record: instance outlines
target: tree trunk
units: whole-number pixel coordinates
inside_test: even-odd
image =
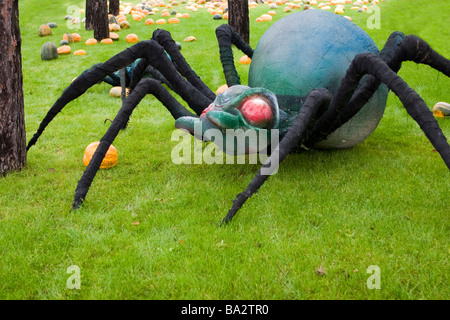
[[[94,37],[97,41],[101,41],[102,39],[109,38],[109,30],[108,13],[107,0],[87,0],[86,5],[88,8],[88,3],[93,2],[92,7],[90,7],[91,12],[90,16],[94,33]],[[86,7],[86,15],[88,16],[87,11]],[[87,23],[86,26],[87,29]]]
[[[85,29],[88,30],[93,30],[93,20],[94,22],[93,16],[94,6],[96,1],[94,0],[86,0],[86,8],[85,13],[86,11]]]
[[[228,0],[228,8],[229,16],[228,21],[229,25],[233,27],[246,43],[249,43],[250,32],[249,23],[249,17],[248,0]]]
[[[8,171],[20,169],[26,165],[26,140],[24,114],[23,81],[21,61],[21,40],[19,24],[18,0],[2,0],[0,3],[0,24],[2,27],[0,30],[0,46],[3,48],[0,52],[0,174],[5,175]]]
[[[111,14],[115,16],[119,15],[120,1],[118,0],[110,0],[109,3],[109,14]]]

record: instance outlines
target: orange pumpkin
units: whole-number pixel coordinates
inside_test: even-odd
[[[126,42],[133,43],[137,43],[138,41],[138,36],[135,34],[128,34],[126,37]]]
[[[155,24],[154,20],[149,18],[149,20],[148,18],[145,22],[146,25],[151,25]]]
[[[109,24],[109,31],[116,32],[120,31],[121,29],[120,25],[118,24],[112,23],[114,24]]]
[[[160,19],[156,21],[156,24],[166,24],[166,20],[164,19]]]
[[[104,38],[106,39],[102,39],[101,42],[103,44],[112,44],[113,42],[114,41],[110,38]]]
[[[58,55],[67,55],[71,53],[71,47],[67,45],[64,45],[62,46],[57,49]]]
[[[133,14],[132,17],[133,20],[136,21],[141,21],[142,19],[142,17],[141,16],[137,14]]]
[[[84,43],[87,45],[96,45],[98,43],[96,39],[95,38],[91,38],[89,39]]]
[[[86,51],[81,49],[79,50],[77,50],[72,54],[77,55],[81,55],[79,56],[83,55],[86,55]]]
[[[75,42],[79,42],[81,41],[81,37],[80,35],[76,33],[72,33],[73,41]]]
[[[131,26],[129,22],[125,20],[125,21],[120,22],[120,28],[123,29],[127,29],[131,27]]]
[[[176,24],[180,22],[181,21],[177,18],[169,18],[168,21],[169,24]]]
[[[225,84],[221,86],[216,90],[216,95],[219,93],[223,93],[227,88],[228,90],[228,86],[229,85]]]
[[[41,37],[45,36],[52,35],[52,31],[50,27],[48,25],[44,24],[45,25],[41,25],[39,29],[39,36]]]
[[[272,21],[272,16],[267,14],[264,14],[259,17],[264,21]]]
[[[110,33],[110,38],[114,41],[118,41],[119,39],[119,35],[117,33],[111,32]]]
[[[120,24],[122,22],[127,20],[127,17],[122,15],[118,15],[120,16],[117,16],[117,20],[119,23]]]
[[[239,62],[241,63],[239,64],[250,64],[251,62],[251,58],[250,58],[246,55],[245,55],[241,57]]]
[[[100,166],[100,169],[107,169],[115,166],[118,162],[118,150],[112,145],[111,145],[108,150]],[[84,152],[83,162],[85,166],[88,166],[97,148],[100,143],[99,141],[95,141],[97,142],[93,142],[87,146]]]
[[[74,42],[73,35],[70,33],[65,33],[63,36],[63,40],[65,40],[69,42],[69,43],[73,43]]]

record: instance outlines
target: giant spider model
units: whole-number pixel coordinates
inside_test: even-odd
[[[229,222],[243,204],[264,182],[273,170],[271,163],[279,163],[291,152],[314,148],[347,148],[364,140],[376,127],[384,111],[388,89],[395,93],[450,169],[450,147],[431,111],[417,93],[408,86],[397,74],[402,62],[407,60],[428,65],[450,77],[450,61],[441,56],[417,36],[406,36],[399,32],[392,33],[384,47],[380,53],[370,37],[361,29],[344,18],[319,10],[309,10],[287,16],[274,24],[262,37],[254,52],[229,25],[222,25],[216,30],[224,72],[229,89],[222,94],[215,95],[200,79],[184,59],[168,31],[156,30],[151,40],[141,42],[116,55],[104,63],[97,65],[76,78],[51,108],[27,146],[27,150],[35,143],[48,124],[65,105],[85,92],[88,88],[101,81],[107,76],[141,59],[133,72],[130,84],[131,91],[103,138],[90,163],[78,183],[73,203],[74,210],[81,205],[108,149],[121,129],[125,127],[133,111],[145,95],[151,93],[165,106],[176,120],[176,127],[184,129],[208,141],[207,129],[214,128],[226,136],[230,129],[255,130],[278,130],[281,140],[257,174],[246,189],[237,196],[223,222]],[[242,86],[233,63],[232,44],[252,58],[249,74],[249,86]],[[158,70],[170,84],[170,88],[185,100],[194,113],[180,104],[158,80],[141,77],[148,64]],[[246,145],[245,152],[253,152],[258,146]],[[194,129],[199,123],[203,126],[199,135]]]

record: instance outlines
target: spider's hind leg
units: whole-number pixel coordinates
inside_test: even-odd
[[[104,63],[98,65],[83,73],[73,81],[71,85],[65,89],[61,96],[50,109],[44,118],[36,132],[27,145],[27,150],[34,145],[47,126],[60,111],[71,101],[77,98],[87,91],[92,86],[100,82],[108,75],[127,66],[139,58],[144,58],[148,60],[152,66],[158,70],[171,84],[175,92],[181,96],[198,115],[214,100],[205,95],[178,73],[174,65],[165,54],[164,49],[156,40],[148,40],[140,42],[111,58]]]
[[[330,109],[338,109],[338,106],[343,106],[347,105],[355,90],[360,80],[365,74],[369,74],[375,77],[384,83],[391,90],[397,95],[408,113],[418,124],[436,150],[441,156],[447,166],[450,170],[450,146],[437,121],[423,99],[379,57],[372,54],[358,54],[351,64],[337,92],[334,96],[330,104]]]

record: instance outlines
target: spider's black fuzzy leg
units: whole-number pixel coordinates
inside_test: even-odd
[[[450,61],[436,52],[423,40],[417,36],[411,35],[405,37],[403,33],[399,32],[393,32],[390,36],[384,48],[380,53],[380,58],[397,74],[403,61],[411,61],[428,65],[450,77]],[[356,91],[346,105],[336,105],[335,108],[330,107],[319,120],[311,135],[311,139],[305,143],[307,146],[312,147],[317,143],[325,139],[329,135],[357,114],[372,96],[379,86],[382,81],[372,76],[366,76],[367,81]]]
[[[318,110],[329,104],[331,99],[331,94],[325,89],[317,89],[311,91],[308,95],[303,106],[286,134],[272,153],[252,180],[246,189],[236,197],[231,208],[224,219],[223,218],[222,223],[229,223],[240,208],[241,208],[245,201],[258,191],[258,190],[275,169],[274,164],[275,162],[278,166],[292,150],[295,147],[303,142],[305,130]],[[266,173],[262,174],[262,169],[264,168]]]
[[[145,69],[145,73],[149,73],[153,78],[163,83],[169,88],[172,90],[173,90],[173,88],[167,79],[157,70],[151,66],[150,65]]]
[[[127,78],[126,71],[127,73],[126,68],[122,68],[120,71],[120,85],[122,90],[121,91],[121,95],[122,103],[124,103],[126,99],[126,83],[127,81],[126,76]]]
[[[400,69],[402,61],[412,61],[416,63],[426,64],[435,69],[443,73],[448,77],[450,77],[450,61],[441,55],[431,48],[431,46],[419,37],[414,35],[407,35],[394,54],[390,63],[393,67],[393,70],[397,71]]]
[[[130,83],[130,91],[131,91],[135,88],[139,81],[143,78],[145,74],[149,73],[153,78],[163,83],[168,86],[172,91],[173,89],[169,82],[160,72],[150,65],[147,59],[141,59],[136,65],[133,69],[131,76]]]
[[[396,94],[404,106],[408,113],[418,124],[436,150],[440,154],[448,168],[450,169],[450,147],[438,123],[429,109],[421,97],[402,79],[379,57],[369,53],[357,55],[351,64],[336,94],[333,98],[330,104],[330,108],[336,108],[336,106],[342,106],[347,104],[360,80],[364,74],[370,74],[381,80],[391,90]]]
[[[173,62],[180,74],[184,77],[196,88],[204,95],[213,101],[215,99],[215,95],[203,82],[200,78],[190,66],[185,59],[178,48],[175,42],[171,36],[170,32],[160,29],[156,29],[153,33],[152,39],[156,40],[164,49],[170,56]]]
[[[72,205],[73,209],[79,208],[86,196],[94,178],[109,147],[117,136],[119,132],[128,121],[133,111],[146,94],[152,94],[163,103],[175,119],[184,116],[195,116],[182,105],[162,86],[160,82],[154,79],[147,78],[140,81],[133,92],[127,98],[105,134],[100,141],[100,143],[93,156],[90,162],[78,183],[75,192],[74,200]]]
[[[132,91],[136,86],[142,78],[144,74],[146,69],[149,65],[149,61],[146,59],[141,59],[136,65],[133,69],[131,76],[130,83],[130,91]]]
[[[146,58],[150,63],[150,65],[160,72],[167,80],[171,85],[173,89],[181,98],[187,102],[191,109],[199,116],[203,111],[203,110],[214,100],[204,94],[188,81],[179,73],[174,64],[169,58],[166,53],[164,47],[159,44],[156,40],[151,40],[147,41],[144,41],[129,48],[136,51],[136,56]],[[144,43],[140,47],[140,43]]]
[[[102,64],[99,64],[89,70],[84,72],[73,81],[70,86],[65,89],[63,93],[49,110],[40,124],[38,129],[28,143],[27,147],[27,151],[35,144],[40,136],[48,125],[53,119],[68,103],[77,98],[85,92],[91,87],[104,79],[109,74],[121,68],[123,65],[119,65],[113,70],[109,70],[106,72],[101,68]]]
[[[230,87],[234,85],[240,85],[240,78],[236,70],[234,63],[234,59],[232,49],[233,44],[244,53],[252,59],[253,54],[253,50],[239,35],[231,26],[227,24],[223,24],[216,29],[216,36],[218,40],[219,46],[220,57],[227,85]]]
[[[163,47],[153,40],[149,40],[140,42],[113,57],[104,63],[98,65],[83,73],[73,81],[71,85],[65,89],[63,93],[60,97],[50,109],[41,123],[37,131],[30,140],[27,146],[27,151],[34,145],[47,126],[60,111],[71,101],[77,98],[84,93],[91,87],[100,82],[108,75],[127,66],[139,58],[145,58],[166,77],[173,87],[175,92],[181,96],[198,115],[213,101],[206,97],[181,76],[165,53]]]

